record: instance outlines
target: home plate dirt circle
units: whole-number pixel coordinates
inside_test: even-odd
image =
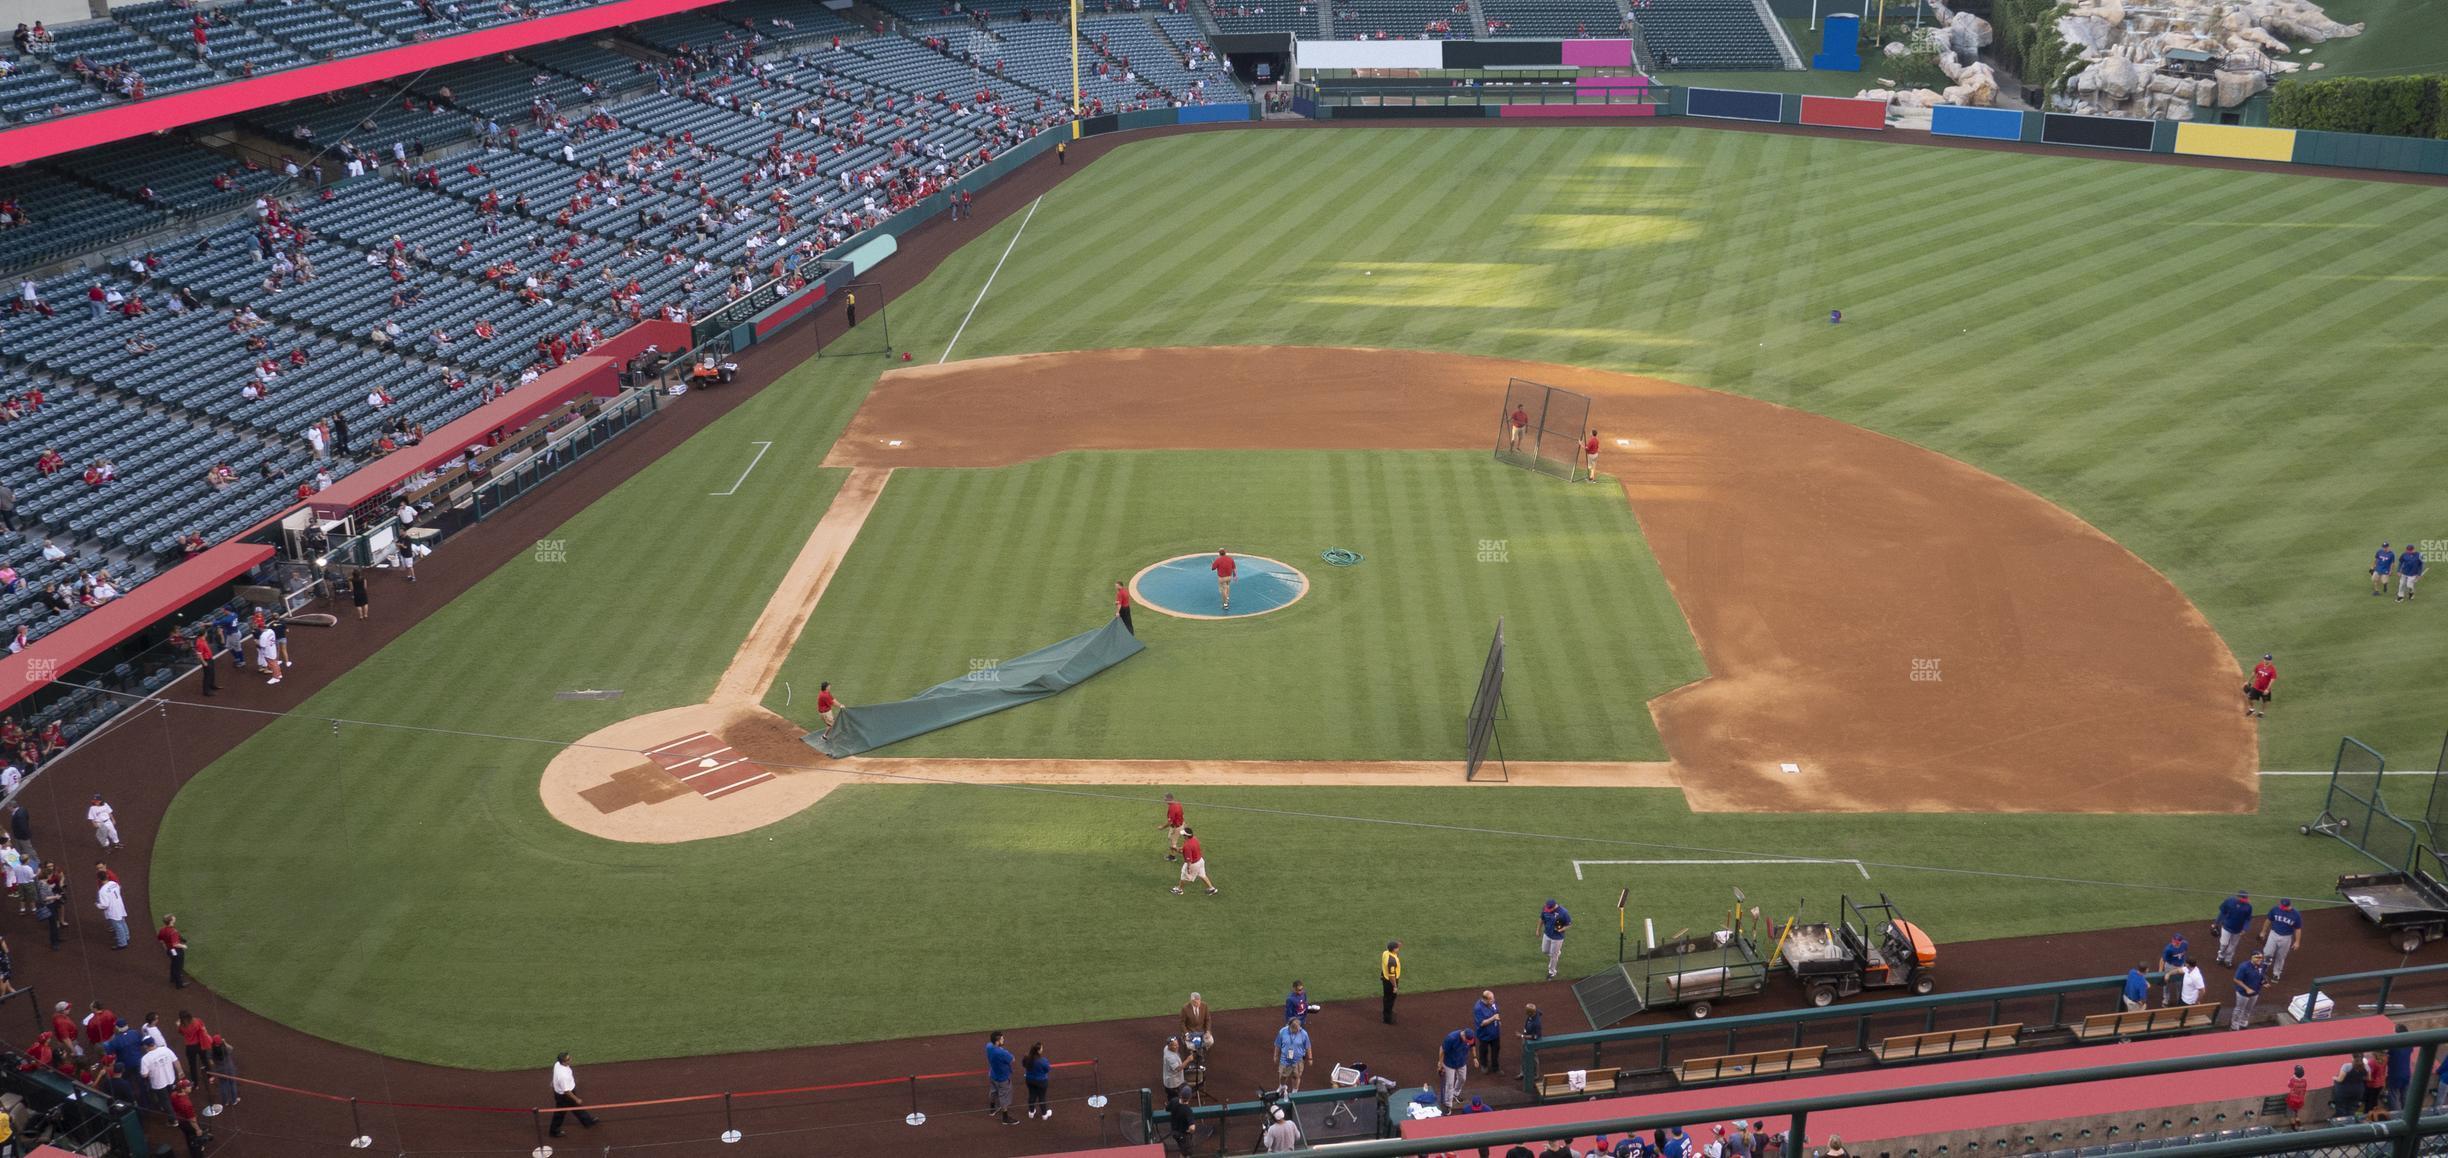
[[[1649,703],[1672,763],[1511,764],[1512,785],[1680,786],[1695,811],[2249,811],[2258,806],[2257,739],[2233,699],[2242,674],[2226,645],[2173,583],[2097,529],[2021,487],[1937,453],[1823,416],[1675,383],[1583,368],[1403,350],[1243,347],[1099,350],[983,359],[885,372],[826,461],[851,473],[706,703],[646,714],[605,728],[556,755],[539,784],[547,809],[574,828],[617,840],[672,842],[741,833],[793,815],[844,782],[1461,785],[1458,762],[1067,761],[963,759],[827,761],[800,741],[802,729],[759,705],[895,468],[999,467],[1069,450],[1256,449],[1489,450],[1498,431],[1504,382],[1516,375],[1589,394],[1598,426],[1630,439],[1600,469],[1627,497],[1710,673]]]

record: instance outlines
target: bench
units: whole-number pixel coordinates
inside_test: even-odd
[[[1614,1093],[1618,1087],[1619,1070],[1585,1070],[1582,1089],[1572,1089],[1570,1078],[1571,1071],[1541,1072],[1537,1095],[1542,1101],[1563,1098],[1598,1097]]]
[[[1678,1084],[1689,1085],[1739,1079],[1813,1072],[1822,1069],[1827,1046],[1817,1045],[1692,1059],[1674,1066],[1673,1072]]]
[[[2222,1005],[2211,1003],[2179,1007],[2175,1006],[2118,1013],[2089,1015],[2073,1032],[2077,1040],[2085,1042],[2107,1041],[2187,1031],[2211,1027]]]
[[[1887,1062],[1982,1053],[2016,1047],[2022,1023],[2007,1024],[1888,1037],[1870,1051],[1879,1062]]]

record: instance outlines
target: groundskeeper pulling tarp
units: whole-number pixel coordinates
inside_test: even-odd
[[[808,734],[803,740],[828,756],[839,757],[872,750],[934,730],[1058,694],[1145,649],[1117,618],[1100,628],[937,685],[912,698],[900,701],[843,707],[830,731]]]

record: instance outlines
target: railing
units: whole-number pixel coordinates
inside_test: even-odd
[[[2430,1029],[2060,1070],[2007,1074],[1914,1086],[1744,1103],[1729,1095],[1728,1103],[1708,1107],[1706,1117],[1720,1120],[1789,1119],[1781,1153],[1795,1156],[1809,1151],[1809,1118],[1814,1113],[1867,1106],[1917,1103],[1971,1095],[2050,1088],[2208,1070],[2335,1057],[2351,1053],[2413,1049],[2415,1076],[2402,1107],[2385,1120],[2157,1148],[2153,1158],[2237,1158],[2276,1154],[2317,1154],[2326,1146],[2362,1158],[2416,1158],[2426,1138],[2448,1137],[2448,1114],[2434,1113],[2432,1081],[2448,1029]],[[1337,1158],[1407,1158],[1434,1154],[1499,1153],[1516,1144],[1538,1146],[1554,1139],[1643,1132],[1690,1124],[1694,1113],[1687,1107],[1670,1112],[1523,1125],[1395,1140],[1354,1142],[1336,1147]]]
[[[2305,1019],[2313,1019],[2320,997],[2326,993],[2336,1005],[2343,1006],[2346,1002],[2336,991],[2365,982],[2378,982],[2371,1011],[2386,1014],[2389,1010],[2391,996],[2397,993],[2401,983],[2448,982],[2448,964],[2434,964],[2334,975],[2314,978],[2305,996]],[[2435,1004],[2448,1005],[2448,985],[2430,995]]]
[[[540,446],[536,452],[507,470],[495,472],[485,483],[478,485],[471,496],[473,518],[481,520],[594,451],[604,443],[660,410],[661,393],[653,389],[635,389],[623,392],[598,413],[571,429],[539,432]]]
[[[1574,1059],[1573,1068],[1612,1069],[1638,1074],[1669,1070],[1679,1043],[1690,1056],[1695,1040],[1712,1039],[1704,1050],[1722,1055],[1741,1052],[1739,1040],[1746,1032],[1791,1039],[1781,1046],[1750,1043],[1753,1048],[1787,1048],[1804,1046],[1813,1029],[1831,1030],[1817,1035],[1832,1048],[1867,1050],[1875,1037],[1937,1030],[1941,1012],[1980,1009],[1982,1021],[1966,1021],[1966,1025],[2017,1021],[2036,1031],[2067,1025],[2067,997],[2120,994],[2125,978],[2110,976],[1816,1008],[1808,1008],[1711,1019],[1704,1022],[1682,1021],[1554,1035],[1524,1045],[1522,1087],[1527,1092],[1536,1093],[1542,1057],[1587,1048],[1587,1066]],[[1874,1029],[1873,1021],[1917,1015],[1920,1029],[1904,1028],[1894,1023]],[[2045,1019],[2027,1011],[2009,1016],[2009,1006],[2044,1004],[2047,1010]],[[1626,1064],[1626,1053],[1645,1049],[1654,1043],[1654,1056]],[[1617,1064],[1608,1065],[1609,1046],[1618,1047]]]

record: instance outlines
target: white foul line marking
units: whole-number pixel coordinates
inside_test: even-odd
[[[1583,867],[1590,865],[1658,865],[1677,866],[1700,865],[1853,865],[1865,880],[1870,878],[1865,865],[1859,859],[1787,858],[1767,859],[1649,859],[1627,860],[1572,860],[1576,880],[1584,880]]]
[[[990,288],[994,279],[1010,255],[1042,200],[1042,195],[1033,203],[1011,241],[986,280],[975,300],[938,361],[939,365],[947,361],[952,350]]]
[[[722,492],[708,492],[712,497],[726,497],[736,493],[773,443],[769,441],[758,441],[751,443],[759,448],[756,454],[730,489]]]

